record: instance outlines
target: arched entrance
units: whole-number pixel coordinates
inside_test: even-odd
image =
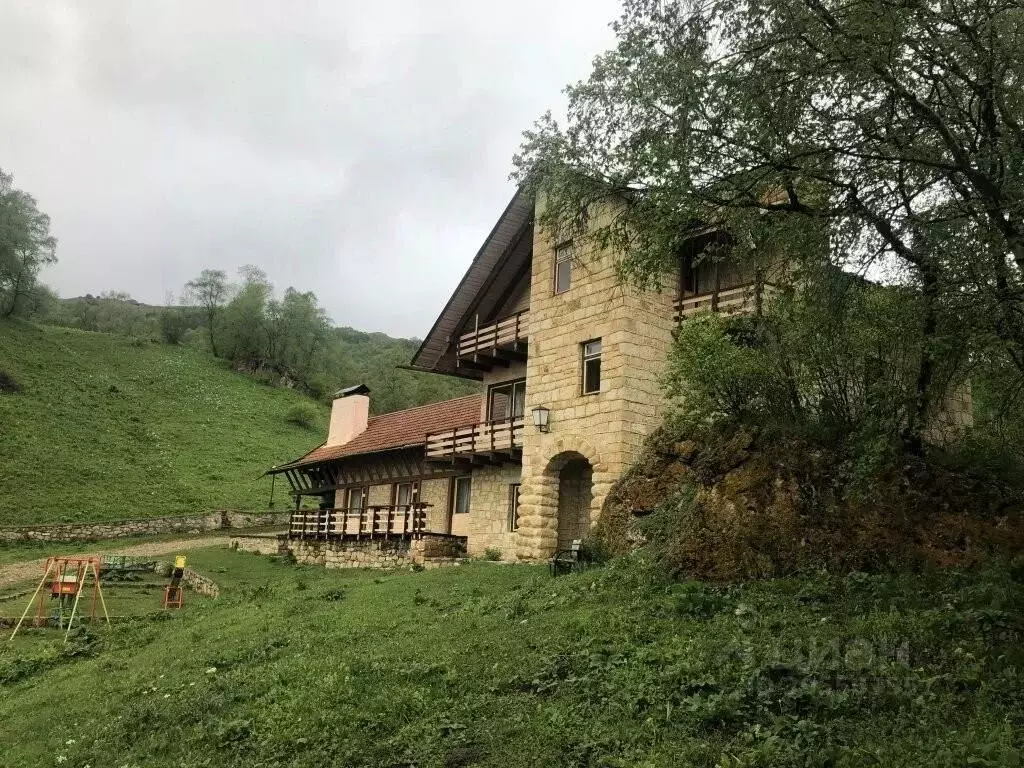
[[[557,484],[557,548],[561,550],[569,548],[573,540],[582,538],[589,531],[593,493],[593,469],[587,458],[576,452],[567,452],[553,458],[548,467],[548,473]]]

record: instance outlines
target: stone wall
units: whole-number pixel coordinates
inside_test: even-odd
[[[41,525],[0,528],[0,542],[47,541],[57,542],[90,541],[172,533],[193,534],[214,530],[237,529],[274,525],[287,526],[290,512],[263,512],[259,513],[228,510],[221,510],[201,515],[179,516],[91,523]]]
[[[619,282],[615,255],[577,237],[570,290],[556,295],[553,290],[554,240],[538,227],[535,231],[530,304],[526,412],[539,405],[550,409],[549,432],[541,433],[528,424],[524,432],[520,526],[516,541],[518,556],[525,559],[547,558],[555,549],[558,536],[559,472],[571,460],[585,459],[592,469],[589,522],[595,521],[612,485],[636,456],[644,438],[660,424],[664,405],[659,383],[671,344],[674,315],[675,280],[666,278],[663,291],[642,291]],[[581,393],[581,343],[597,339],[602,341],[600,392],[586,395]],[[605,209],[591,214],[596,227],[613,212]]]
[[[286,533],[280,534],[240,534],[232,535],[229,540],[229,547],[239,551],[270,555],[282,554],[288,551],[288,537]]]
[[[383,539],[355,541],[291,540],[288,545],[297,562],[304,564],[319,565],[329,568],[402,568],[416,565],[429,568],[456,563],[466,555],[466,543],[464,539],[449,536],[425,534],[420,540]]]
[[[186,567],[183,571],[181,580],[181,584],[200,594],[213,598],[219,597],[220,591],[220,587],[213,581],[190,568]]]
[[[501,550],[502,559],[516,559],[515,542],[517,534],[510,530],[510,485],[521,481],[521,466],[517,464],[504,464],[500,466],[478,467],[472,471],[472,488],[469,514],[454,517],[465,518],[462,525],[467,536],[468,555],[480,556],[488,549]]]

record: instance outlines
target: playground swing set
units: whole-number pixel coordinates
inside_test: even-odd
[[[101,585],[101,574],[104,564],[100,557],[76,557],[52,556],[47,559],[42,577],[8,640],[13,640],[35,604],[36,608],[33,626],[40,627],[50,624],[62,629],[66,628],[64,640],[68,640],[76,615],[81,621],[86,612],[85,606],[79,614],[80,601],[87,591],[86,584],[91,578],[91,594],[87,599],[88,604],[87,613],[90,624],[97,618],[97,607],[101,608],[103,617],[109,626],[110,620]],[[175,558],[170,577],[170,582],[164,587],[162,607],[166,608],[183,608],[183,594],[180,582],[184,573],[186,558],[180,555]],[[47,594],[53,607],[48,616],[46,610]]]

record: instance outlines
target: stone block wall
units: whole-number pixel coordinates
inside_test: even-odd
[[[236,534],[229,539],[229,547],[241,551],[269,555],[283,554],[289,550],[287,534]]]
[[[463,526],[466,532],[468,543],[468,555],[480,556],[488,549],[499,549],[502,553],[502,559],[516,559],[516,533],[510,530],[510,484],[520,483],[522,468],[517,464],[505,464],[501,466],[479,467],[473,469],[470,513],[454,517],[465,518]]]
[[[419,565],[427,568],[456,563],[466,555],[465,540],[449,536],[428,534],[417,540],[381,539],[356,541],[292,540],[289,545],[296,562],[333,568],[367,568],[392,569]]]
[[[163,517],[146,519],[74,524],[56,524],[0,528],[0,541],[7,542],[40,541],[64,542],[101,540],[172,533],[193,534],[216,530],[276,525],[287,526],[290,515],[289,511],[259,513],[225,510],[200,515]]]
[[[516,543],[519,558],[534,559],[547,557],[557,548],[559,472],[572,459],[586,459],[592,470],[589,521],[595,521],[610,488],[635,457],[645,436],[660,424],[664,405],[659,383],[672,341],[674,318],[675,279],[668,275],[661,291],[642,291],[619,281],[616,269],[617,255],[583,238],[576,238],[570,290],[555,295],[553,284],[555,239],[537,226],[535,230],[530,304],[526,412],[539,405],[550,409],[549,433],[540,433],[529,423],[524,432],[520,526]],[[581,343],[601,338],[601,388],[597,394],[582,395]],[[596,227],[615,213],[610,207],[591,214]]]

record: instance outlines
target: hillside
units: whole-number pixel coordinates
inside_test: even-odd
[[[307,429],[285,421],[289,407],[311,400],[292,391],[267,387],[194,349],[133,341],[114,335],[21,324],[0,324],[0,368],[22,386],[21,393],[0,395],[0,525],[128,518],[187,513],[221,507],[266,509],[271,482],[260,474],[268,467],[301,454],[321,440],[326,428],[327,408],[318,404],[319,419]],[[283,487],[276,488],[278,504],[286,503]]]
[[[55,629],[0,644],[0,764],[14,766],[336,766],[588,766],[822,768],[1020,766],[1022,700],[1020,622],[1024,591],[1003,569],[975,573],[940,571],[916,575],[818,575],[727,586],[672,582],[634,557],[552,581],[543,567],[476,564],[419,573],[379,573],[303,567],[223,549],[189,552],[189,564],[221,583],[221,598],[206,602],[189,593],[183,613],[90,631],[65,647]],[[52,717],[73,701],[89,701],[68,717]]]

